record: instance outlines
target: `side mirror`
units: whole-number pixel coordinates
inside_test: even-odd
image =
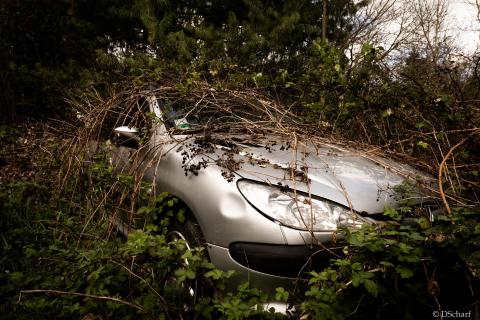
[[[130,148],[138,148],[139,146],[140,138],[138,134],[139,133],[138,129],[126,126],[120,126],[122,127],[118,127],[113,130],[115,134],[115,138],[119,145]]]

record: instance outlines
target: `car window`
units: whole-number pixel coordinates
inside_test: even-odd
[[[185,106],[179,103],[172,104],[163,102],[161,105],[161,109],[164,116],[165,123],[169,129],[172,128],[178,130],[198,129],[199,127],[221,125],[232,123],[236,123],[242,120],[248,119],[253,120],[253,116],[244,112],[241,110],[237,110],[237,112],[223,110],[214,108],[200,107],[193,108]]]
[[[190,112],[185,108],[181,106],[165,102],[160,103],[160,107],[164,116],[164,121],[168,128],[172,128],[182,130],[193,129],[199,125],[199,117],[192,112]]]

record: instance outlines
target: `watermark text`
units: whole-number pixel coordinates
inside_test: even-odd
[[[470,319],[471,317],[471,311],[462,312],[457,310],[454,311],[450,310],[436,310],[432,312],[433,317],[436,318],[442,319],[453,318],[457,318]]]

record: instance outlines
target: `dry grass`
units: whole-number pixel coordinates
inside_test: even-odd
[[[414,137],[398,141],[390,141],[381,146],[373,146],[357,141],[348,141],[337,135],[333,135],[329,129],[307,123],[292,108],[266,96],[259,91],[251,89],[241,91],[214,88],[206,83],[198,83],[194,86],[180,88],[173,82],[165,82],[151,89],[139,88],[126,84],[112,88],[108,94],[101,94],[93,89],[67,101],[77,113],[77,123],[68,125],[66,131],[71,133],[64,146],[63,157],[63,166],[59,173],[59,190],[63,189],[67,181],[80,178],[97,147],[96,142],[110,140],[113,128],[126,125],[143,129],[143,137],[148,137],[155,126],[151,123],[162,122],[144,111],[149,108],[145,97],[156,97],[159,102],[167,104],[176,108],[181,107],[185,115],[202,119],[202,124],[182,131],[182,133],[194,135],[210,142],[221,141],[225,144],[235,146],[239,141],[238,136],[247,137],[253,142],[264,137],[277,136],[290,145],[292,152],[292,159],[288,167],[292,170],[291,178],[295,184],[297,173],[297,159],[300,155],[298,151],[304,146],[308,145],[333,147],[368,159],[412,181],[419,179],[415,171],[392,166],[388,158],[407,163],[421,171],[433,173],[439,172],[437,179],[443,187],[434,186],[424,181],[416,181],[432,195],[442,199],[448,209],[448,203],[466,206],[474,205],[479,200],[462,198],[455,190],[460,179],[455,169],[455,157],[453,153],[444,154],[445,146],[439,142],[437,151],[432,162],[422,161],[399,151],[403,149],[403,144],[409,144]],[[146,141],[141,141],[139,149],[131,157],[130,174],[134,176],[134,190],[128,190],[117,181],[96,201],[92,201],[93,210],[87,222],[92,221],[109,197],[120,194],[118,207],[122,207],[122,202],[129,202],[130,217],[128,221],[133,221],[134,207],[133,203],[141,185],[142,173],[139,169],[145,167],[142,148],[149,148]],[[167,150],[163,150],[161,144],[157,144],[154,151],[158,155],[154,159],[160,158]],[[225,165],[226,170],[235,170],[235,165]],[[473,135],[479,133],[479,128],[467,132]],[[430,132],[425,135],[435,136],[435,132]],[[132,199],[126,201],[127,192]],[[116,214],[103,213],[104,217]]]

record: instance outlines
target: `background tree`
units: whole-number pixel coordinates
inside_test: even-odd
[[[54,2],[42,0],[38,1],[9,0],[0,2],[0,67],[2,71],[0,81],[1,103],[10,115],[19,114],[38,115],[61,111],[59,104],[63,88],[79,85],[81,81],[92,79],[100,65],[99,54],[107,54],[114,49],[135,47],[143,42],[143,27],[140,21],[131,14],[132,1],[128,0],[114,1],[115,0],[59,1]]]
[[[273,1],[248,0],[220,1],[158,1],[143,0],[136,2],[139,13],[148,30],[150,43],[159,56],[183,62],[191,62],[197,66],[216,73],[233,65],[265,74],[273,74],[279,69],[293,71],[302,66],[309,53],[309,48],[316,39],[321,39],[322,33],[323,3],[319,1],[295,1],[291,0]],[[347,17],[353,15],[363,4],[348,0],[328,2],[328,40],[334,43],[342,42],[351,28]]]

